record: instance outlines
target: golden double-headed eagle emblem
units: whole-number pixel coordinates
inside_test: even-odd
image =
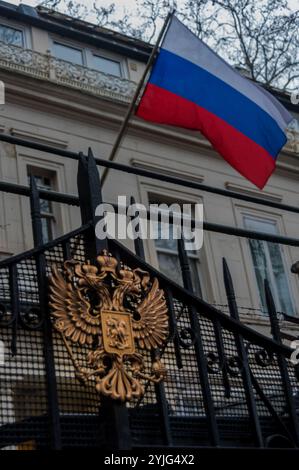
[[[98,392],[103,395],[123,401],[127,401],[143,396],[145,381],[159,382],[165,377],[166,372],[160,358],[159,349],[165,344],[168,334],[168,313],[163,290],[159,286],[157,278],[151,279],[148,273],[139,269],[131,269],[104,250],[102,254],[98,256],[96,265],[66,261],[61,269],[54,265],[50,278],[50,305],[54,328],[60,333],[75,368],[77,377],[85,383],[93,381]],[[82,352],[85,348],[84,363],[82,365]],[[150,370],[146,371],[146,364],[150,364]]]

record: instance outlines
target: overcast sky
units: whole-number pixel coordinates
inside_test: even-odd
[[[111,3],[115,3],[120,12],[124,8],[134,11],[135,1],[136,0],[97,0],[97,4],[100,6],[106,6]],[[35,6],[39,4],[41,0],[26,0],[22,1],[18,0],[5,0],[11,3],[15,4],[19,4],[21,3]],[[289,5],[294,11],[299,9],[298,8],[298,0],[288,0]],[[92,7],[94,0],[81,0],[81,4],[82,2],[88,6]],[[177,1],[178,5],[180,4],[180,0]]]
[[[97,0],[97,4],[100,6],[106,6],[110,4],[111,3],[115,3],[118,8],[121,9],[125,7],[133,9],[135,4],[135,0]],[[24,1],[16,0],[5,0],[10,3],[17,4],[23,3],[24,4],[36,6],[37,5],[42,2],[39,0],[22,0]],[[80,0],[80,3],[83,3],[91,7],[93,6],[94,0]]]

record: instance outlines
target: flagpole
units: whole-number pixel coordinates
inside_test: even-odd
[[[165,33],[176,10],[172,10],[174,11],[169,12],[166,18],[162,28],[157,39],[157,41],[153,48],[146,66],[144,70],[143,74],[138,84],[132,99],[119,130],[117,137],[114,143],[113,147],[109,156],[109,161],[113,160],[118,150],[125,132],[127,128],[129,121],[135,109],[136,102],[139,96],[139,95],[149,71],[155,59],[157,51],[159,47]],[[102,181],[103,183],[106,175],[107,168],[106,168],[103,173]]]

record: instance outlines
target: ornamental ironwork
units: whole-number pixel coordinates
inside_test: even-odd
[[[64,262],[62,270],[54,264],[50,278],[50,306],[54,329],[59,332],[75,368],[77,377],[84,383],[94,382],[99,394],[123,401],[139,398],[144,394],[144,382],[148,380],[157,383],[165,379],[166,371],[161,361],[159,349],[164,345],[168,336],[168,313],[163,290],[159,288],[158,278],[150,278],[148,272],[137,269],[131,269],[104,250],[97,258],[96,265],[79,263],[71,260]],[[74,348],[86,348],[85,364],[79,363]]]

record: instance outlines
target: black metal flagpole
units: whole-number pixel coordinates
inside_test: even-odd
[[[162,28],[157,39],[157,41],[153,48],[146,66],[144,70],[143,74],[138,84],[122,123],[110,154],[108,159],[111,161],[113,160],[118,150],[124,135],[127,129],[128,124],[130,119],[132,115],[135,110],[136,103],[151,67],[156,57],[156,54],[166,31],[175,12],[175,10],[169,12],[166,18]],[[103,173],[102,181],[104,181],[106,175],[107,169],[105,169]]]

